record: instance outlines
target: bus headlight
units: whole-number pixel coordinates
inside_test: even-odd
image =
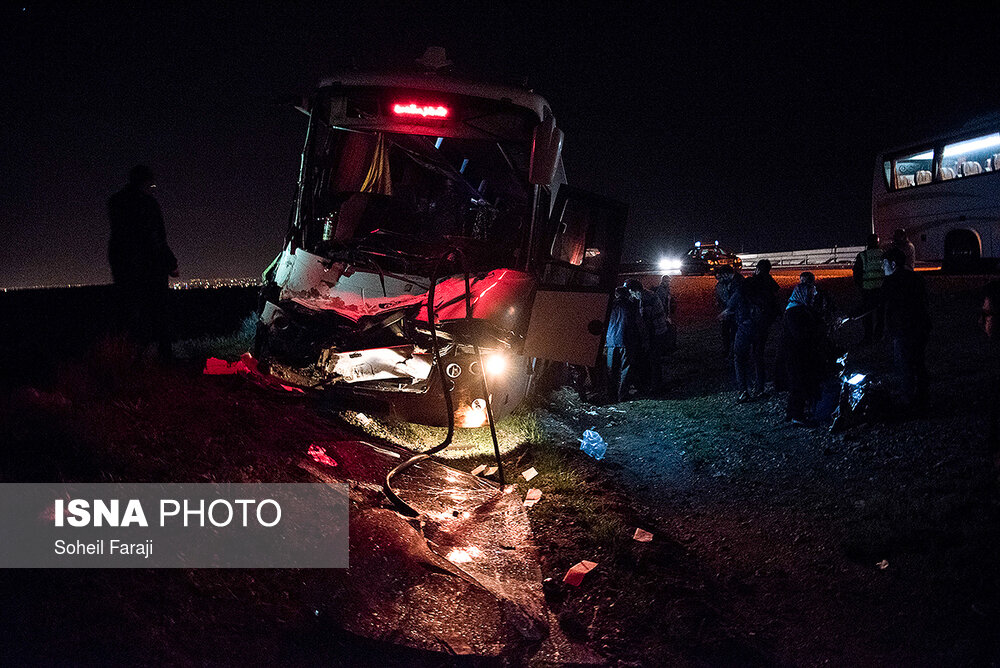
[[[485,358],[485,369],[489,377],[495,377],[504,373],[507,367],[508,361],[506,356],[501,353],[493,353]]]

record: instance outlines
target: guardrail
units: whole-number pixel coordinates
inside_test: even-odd
[[[862,246],[841,247],[835,246],[830,248],[769,253],[745,254],[739,254],[745,269],[754,268],[759,260],[766,258],[771,262],[773,267],[792,266],[800,267],[817,266],[844,265],[853,264],[857,254],[866,248]]]

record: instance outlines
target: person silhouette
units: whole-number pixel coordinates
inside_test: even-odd
[[[177,260],[166,241],[165,227],[160,207],[152,192],[155,187],[154,173],[147,165],[137,165],[130,170],[128,184],[108,199],[108,209],[110,232],[108,255],[119,308],[119,323],[125,334],[133,338],[140,347],[140,358],[151,343],[156,343],[160,359],[166,361],[172,358],[168,308],[169,276],[179,276]]]

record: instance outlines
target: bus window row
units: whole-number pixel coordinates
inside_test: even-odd
[[[937,149],[924,150],[885,162],[884,166],[887,182],[894,189],[899,189],[1000,171],[1000,132],[943,145]]]

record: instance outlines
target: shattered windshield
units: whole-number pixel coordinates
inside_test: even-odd
[[[407,115],[394,116],[385,90],[322,95],[314,107],[297,228],[304,249],[325,256],[347,248],[390,246],[399,252],[432,254],[435,249],[457,244],[475,260],[475,265],[510,263],[527,234],[530,223],[531,191],[527,178],[532,130],[536,121],[529,110],[490,100],[452,96],[444,103],[424,108],[412,103],[403,109]],[[448,119],[423,116],[447,108]]]

